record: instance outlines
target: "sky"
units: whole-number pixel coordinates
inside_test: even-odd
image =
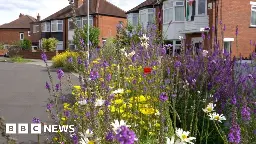
[[[18,18],[20,13],[27,15],[29,15],[35,18],[39,12],[41,19],[43,19],[56,12],[63,8],[69,4],[69,0],[0,0],[0,25],[5,24],[3,23],[8,23]],[[106,0],[108,1],[122,9],[126,11],[130,10],[131,9],[139,4],[145,0]]]

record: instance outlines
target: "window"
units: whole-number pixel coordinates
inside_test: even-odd
[[[91,16],[89,16],[89,25],[92,26],[93,26],[93,17]],[[87,25],[88,24],[87,20],[88,18],[87,17],[83,17],[83,24],[81,25]]]
[[[75,27],[74,23],[72,19],[70,19],[69,18],[68,23],[69,30],[73,30]]]
[[[185,17],[184,8],[184,2],[180,1],[176,1],[178,2],[175,2],[175,21],[184,21]]]
[[[45,22],[41,24],[42,33],[43,32],[50,32],[50,22]]]
[[[198,15],[205,15],[206,13],[206,0],[198,0]]]
[[[165,1],[163,5],[163,23],[166,24],[171,22],[172,20],[173,22],[173,1]]]
[[[78,28],[82,28],[82,18],[80,17],[76,19],[76,23]]]
[[[33,25],[33,33],[35,33],[39,32],[39,25]]]
[[[24,40],[24,33],[22,32],[20,32],[20,40]]]
[[[139,13],[140,18],[140,22],[144,29],[145,27],[146,29],[147,21],[147,11],[145,10],[140,11],[140,15]]]
[[[231,51],[232,45],[231,44],[233,40],[234,42],[234,38],[224,38],[224,46],[223,53],[229,53],[233,52]]]
[[[138,24],[138,20],[139,14],[135,13],[132,15],[132,22],[133,26],[137,26]]]
[[[71,50],[75,50],[76,49],[76,45],[72,42],[74,41],[69,41],[69,47]]]
[[[256,27],[256,4],[254,5],[252,5],[251,8],[251,24],[249,25],[254,26]]]
[[[155,17],[155,10],[153,9],[148,9],[148,23],[150,24],[154,23]]]
[[[55,20],[51,22],[51,27],[52,25],[51,30],[53,32],[62,32],[63,30],[63,21],[61,20]]]

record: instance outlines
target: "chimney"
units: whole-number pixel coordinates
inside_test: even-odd
[[[39,12],[37,16],[37,21],[40,21],[40,17],[41,18],[39,14]]]
[[[75,8],[79,8],[82,4],[83,6],[83,1],[86,1],[84,0],[74,0]]]
[[[21,13],[20,12],[19,18],[23,16],[25,16]]]

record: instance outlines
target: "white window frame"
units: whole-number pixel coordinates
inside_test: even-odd
[[[89,15],[89,22],[90,26],[93,26],[93,16]],[[86,17],[82,17],[82,26],[86,25],[87,23],[88,22],[84,23],[84,19],[85,20],[87,21],[88,17],[87,19],[87,15]]]
[[[198,14],[199,6],[199,0],[194,1],[196,2],[196,15],[199,16],[206,16],[207,14],[208,7],[207,2],[207,0],[205,0],[205,14]]]
[[[30,36],[30,31],[28,31],[28,35],[30,38],[31,34]]]
[[[54,20],[52,21],[51,22],[51,32],[63,32],[63,20]],[[62,30],[58,30],[58,25],[61,24],[62,26]],[[56,25],[56,30],[53,30],[53,25]]]
[[[20,40],[24,40],[24,32],[20,32]],[[22,35],[23,38],[21,38]]]
[[[74,50],[78,49],[77,48],[73,41],[69,41],[69,48],[72,50],[70,46],[73,45],[74,46]]]
[[[229,53],[233,52],[231,51],[232,45],[233,40],[234,42],[234,38],[224,38],[223,42],[224,40],[223,50],[223,54],[226,48],[225,47],[225,43],[227,43],[228,41],[229,45],[230,49],[229,47]]]
[[[139,22],[143,27],[144,28],[146,29],[147,26],[149,21],[149,14],[150,14],[154,13],[153,14],[155,20],[155,10],[156,12],[155,8],[148,8],[146,9],[140,10],[139,13]],[[145,14],[145,21],[142,22],[141,18],[141,14],[142,15]],[[149,12],[151,9],[153,12]]]
[[[172,20],[173,22],[174,16],[174,5],[173,7],[174,4],[173,3],[175,3],[171,0],[167,0],[169,1],[164,1],[163,4],[163,24],[169,24]],[[165,15],[169,14],[165,11],[170,10],[171,9],[172,13],[172,19],[170,20],[165,20]],[[169,3],[172,3],[172,4],[169,5],[173,5],[171,6],[167,7],[169,6],[165,6],[169,4]]]
[[[184,1],[174,1],[173,10],[173,21],[176,22],[184,22],[186,20],[185,15],[185,6]],[[176,21],[175,13],[176,15],[175,7],[183,7],[184,9],[184,20],[182,21]],[[181,2],[184,4],[182,5],[177,5],[177,2]]]
[[[251,8],[251,16],[252,18],[252,13],[253,11],[256,12],[256,9],[252,9],[255,8],[256,8],[256,2],[251,2],[253,1],[250,2]],[[256,24],[252,24],[252,19],[250,17],[250,26],[255,27],[256,27]]]
[[[41,31],[44,32],[50,32],[51,30],[51,23],[49,22],[44,22],[40,25],[43,25],[41,27]],[[49,26],[49,30],[48,28]]]
[[[35,33],[39,32],[39,25],[33,25],[33,33]],[[38,27],[38,31],[37,29]]]
[[[156,17],[155,9],[153,8],[148,8],[147,11],[148,9],[147,13],[148,11],[147,16],[147,25],[149,22],[149,15],[152,14],[153,14],[153,22],[152,23],[156,22],[155,21],[155,15]],[[151,11],[153,12],[150,12]]]

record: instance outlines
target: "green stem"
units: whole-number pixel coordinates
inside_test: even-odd
[[[214,120],[214,124],[220,136],[224,142],[224,144],[228,144],[227,140],[224,134],[224,136],[223,136],[220,131],[215,121]]]

